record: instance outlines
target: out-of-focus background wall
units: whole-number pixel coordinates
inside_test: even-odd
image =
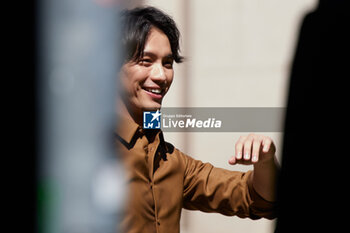
[[[149,0],[139,1],[135,0],[129,5],[149,5],[158,7],[171,15],[178,24],[182,37],[181,43],[182,53],[187,59],[183,64],[175,65],[175,77],[173,85],[163,103],[163,107],[285,107],[289,80],[290,64],[293,58],[297,38],[301,21],[304,15],[316,6],[317,0],[296,0],[292,1],[284,0],[221,0],[217,1],[207,0]],[[252,167],[239,165],[231,166],[226,162],[234,152],[234,144],[243,133],[165,133],[166,140],[193,157],[217,166],[233,170],[247,170]],[[214,232],[265,233],[273,232],[275,221],[240,219],[236,217],[228,217],[217,214],[202,213],[197,211],[183,211],[181,226],[181,233],[194,232],[210,233]],[[265,134],[273,138],[277,147],[277,155],[280,159],[282,133],[273,132]]]

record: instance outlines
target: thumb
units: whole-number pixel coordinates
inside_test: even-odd
[[[228,161],[229,164],[231,165],[235,165],[236,163],[236,161],[235,156],[232,156]]]

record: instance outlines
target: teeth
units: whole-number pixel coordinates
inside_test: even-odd
[[[152,89],[151,92],[159,94],[161,93],[161,90],[159,89]]]
[[[161,89],[145,89],[148,91],[156,94],[160,94],[162,92]]]

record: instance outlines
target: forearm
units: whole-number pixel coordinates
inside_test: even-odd
[[[270,158],[265,158],[264,160],[254,164],[254,171],[252,176],[251,176],[253,187],[258,194],[266,200],[269,201],[275,201],[276,199],[276,188],[277,178],[279,171],[279,165],[275,156],[271,156]]]

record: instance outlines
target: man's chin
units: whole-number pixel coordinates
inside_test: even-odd
[[[153,103],[146,104],[145,103],[143,107],[142,105],[142,111],[155,111],[160,110],[161,106],[161,104],[160,103],[152,102]]]
[[[160,110],[161,106],[161,105],[157,106],[153,106],[147,107],[149,106],[142,108],[142,111],[155,111]]]

